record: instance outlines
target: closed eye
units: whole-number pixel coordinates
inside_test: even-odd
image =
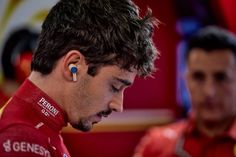
[[[112,92],[117,93],[120,91],[120,90],[113,85],[111,85],[111,88]]]

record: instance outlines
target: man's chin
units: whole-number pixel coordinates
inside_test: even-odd
[[[73,128],[74,128],[81,131],[86,132],[90,131],[92,129],[92,125],[83,123],[81,122],[77,123],[79,124],[71,124]]]
[[[201,118],[201,122],[202,121],[205,123],[211,124],[212,122],[212,124],[221,122],[223,120],[221,118],[217,116],[212,116],[214,115],[211,116],[207,115],[209,116],[204,116]]]

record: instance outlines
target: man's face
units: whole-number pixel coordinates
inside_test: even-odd
[[[65,109],[67,113],[69,120],[70,124],[75,128],[84,131],[89,131],[94,123],[98,123],[103,117],[107,117],[112,111],[116,111],[121,112],[123,109],[123,95],[125,88],[133,84],[137,72],[131,72],[122,70],[116,66],[106,66],[99,69],[98,74],[93,77],[87,74],[87,71],[82,72],[78,73],[78,81],[74,83],[73,87],[71,87],[70,92],[70,97],[69,102],[65,102],[68,104]]]
[[[192,108],[193,112],[196,116],[197,120],[204,122],[225,122],[225,120],[230,120],[235,116],[236,112],[236,64],[235,57],[230,50],[215,50],[210,53],[206,53],[205,50],[196,48],[191,50],[187,63],[186,79],[192,103]]]

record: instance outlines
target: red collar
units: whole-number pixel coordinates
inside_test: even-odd
[[[23,101],[22,105],[25,105],[26,108],[32,108],[38,113],[34,113],[38,118],[36,119],[40,120],[51,128],[55,131],[59,131],[63,128],[62,127],[67,125],[67,118],[66,114],[54,100],[53,100],[45,93],[30,81],[27,78],[18,90],[15,95],[16,98],[21,100],[22,101]],[[26,113],[30,111],[28,110],[24,110]],[[28,117],[29,119],[32,117]]]
[[[194,121],[193,117],[189,117],[189,119],[186,126],[185,131],[186,134],[189,135],[197,134],[201,134],[203,135],[203,133],[201,133],[201,131],[197,128],[195,120]],[[220,136],[225,136],[230,137],[236,140],[236,118],[233,123],[226,131],[219,135]],[[204,135],[205,136],[207,137],[207,135]]]

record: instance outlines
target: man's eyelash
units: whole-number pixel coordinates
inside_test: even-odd
[[[115,92],[119,92],[119,89],[118,89],[114,86],[112,84],[111,88],[112,86],[112,91]]]

